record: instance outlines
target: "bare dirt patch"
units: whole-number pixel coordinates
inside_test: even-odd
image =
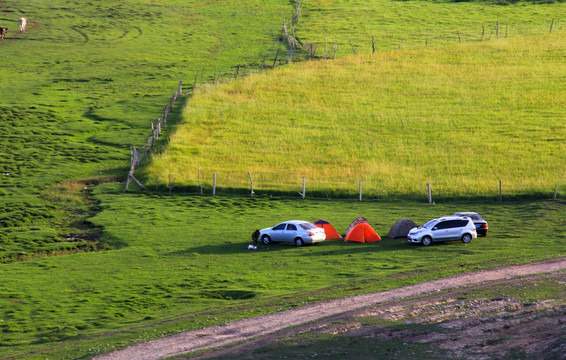
[[[563,359],[566,352],[566,296],[561,296],[557,299],[525,304],[512,297],[466,300],[460,296],[463,292],[478,291],[486,287],[520,284],[526,281],[522,276],[545,273],[539,278],[550,277],[566,292],[566,257],[534,263],[462,274],[388,291],[333,300],[259,317],[187,332],[161,339],[135,345],[120,351],[109,354],[97,359],[157,359],[211,349],[199,358],[221,357],[227,355],[245,354],[250,359],[252,350],[299,333],[317,333],[340,334],[347,336],[371,337],[389,341],[397,339],[405,343],[430,344],[456,357],[471,359],[501,358],[515,352],[534,358]],[[392,327],[371,322],[384,321],[415,325],[438,324],[433,332],[428,328]],[[233,343],[240,343],[231,347],[219,348]]]

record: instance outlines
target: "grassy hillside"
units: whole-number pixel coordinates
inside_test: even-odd
[[[301,20],[296,27],[297,36],[302,44],[312,43],[317,49],[317,56],[334,56],[334,46],[337,42],[337,57],[351,55],[354,51],[367,53],[372,51],[372,38],[377,49],[411,49],[487,40],[548,34],[552,28],[552,32],[563,31],[566,25],[566,4],[536,4],[532,2],[523,2],[509,6],[497,5],[495,1],[465,2],[419,0],[407,1],[374,0],[370,1],[360,0],[355,1],[341,0],[310,0],[303,3]]]
[[[215,78],[219,72],[232,74],[238,65],[258,67],[266,56],[271,65],[277,51],[285,48],[278,40],[283,15],[293,10],[287,0],[247,1],[244,7],[240,1],[224,1],[204,4],[198,1],[86,1],[0,1],[0,25],[9,27],[6,40],[0,42],[0,117],[3,127],[0,137],[0,259],[23,257],[30,253],[77,251],[91,246],[83,238],[70,235],[90,231],[85,219],[93,211],[87,201],[75,195],[84,195],[85,191],[67,192],[68,188],[80,190],[93,183],[124,177],[129,165],[130,145],[142,145],[152,129],[150,123],[159,117],[181,79],[185,80],[185,92],[189,92],[198,70],[198,83]],[[29,19],[27,32],[19,33],[17,19],[23,15]],[[72,184],[78,180],[87,182],[80,184]],[[65,181],[71,184],[53,185]]]
[[[166,183],[169,174],[176,178],[176,184],[196,189],[199,165],[202,179],[209,192],[213,172],[217,175],[217,186],[243,188],[249,187],[248,171],[252,173],[256,191],[301,191],[302,176],[307,177],[307,189],[330,197],[358,191],[358,181],[362,180],[367,196],[425,196],[427,183],[431,183],[437,197],[481,196],[498,197],[498,180],[502,180],[505,195],[539,195],[550,197],[557,182],[563,192],[566,173],[566,127],[565,122],[566,85],[563,79],[566,67],[562,60],[566,51],[565,35],[561,33],[527,38],[463,44],[410,51],[387,51],[350,57],[334,61],[315,61],[292,65],[266,74],[259,74],[221,87],[200,89],[190,100],[183,114],[183,122],[172,137],[165,152],[156,157],[145,173],[148,180]]]

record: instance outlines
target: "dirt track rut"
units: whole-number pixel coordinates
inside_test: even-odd
[[[134,345],[119,351],[95,358],[99,360],[144,359],[158,359],[221,346],[240,341],[272,333],[288,327],[295,326],[330,316],[386,302],[424,295],[439,291],[476,285],[487,281],[509,279],[519,276],[528,275],[566,270],[566,258],[557,258],[539,262],[479,271],[457,275],[386,291],[326,301],[272,314],[191,331],[181,333],[168,337]]]

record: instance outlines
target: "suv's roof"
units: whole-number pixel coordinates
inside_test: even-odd
[[[450,220],[454,220],[471,219],[467,216],[444,216],[436,219],[434,219],[439,221]]]

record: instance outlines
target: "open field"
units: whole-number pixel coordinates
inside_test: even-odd
[[[299,42],[303,44],[311,43],[317,50],[317,56],[334,57],[336,44],[336,57],[348,56],[354,53],[368,53],[372,51],[372,37],[376,50],[386,50],[411,49],[440,46],[507,38],[521,38],[526,36],[541,35],[564,30],[566,26],[566,4],[534,4],[530,2],[522,2],[509,6],[494,6],[492,1],[464,2],[415,0],[417,1],[361,0],[354,1],[344,0],[310,0],[303,3],[301,22],[295,27]]]
[[[292,10],[292,1],[218,1],[211,3],[181,0],[151,1],[17,1],[0,1],[0,24],[10,27],[7,39],[0,43],[0,117],[5,125],[1,135],[0,215],[0,358],[67,359],[85,358],[138,342],[205,326],[286,309],[320,300],[392,288],[461,272],[565,255],[565,225],[564,183],[559,186],[559,201],[549,201],[553,187],[564,175],[564,124],[556,119],[563,115],[564,36],[560,18],[566,11],[564,4],[536,7],[527,4],[520,18],[527,27],[547,28],[549,11],[557,17],[554,34],[534,31],[538,38],[501,38],[482,47],[465,42],[434,49],[382,51],[375,55],[341,59],[342,71],[325,62],[297,65],[270,75],[258,74],[215,90],[203,83],[194,99],[225,118],[207,118],[205,109],[191,106],[185,112],[197,111],[210,128],[199,128],[207,145],[186,149],[193,157],[164,162],[165,157],[186,145],[165,142],[175,132],[183,103],[179,104],[159,148],[167,148],[157,167],[149,167],[145,180],[162,190],[170,172],[178,178],[172,197],[156,192],[124,194],[122,180],[127,172],[130,145],[143,144],[149,134],[150,122],[158,117],[181,77],[188,93],[198,68],[197,84],[215,79],[219,71],[233,73],[238,65],[252,69],[286,48],[280,40],[281,18]],[[320,246],[298,249],[288,246],[261,247],[257,252],[246,251],[251,231],[289,218],[328,219],[342,232],[356,216],[366,216],[382,236],[397,219],[407,216],[418,222],[459,210],[478,210],[490,223],[490,235],[466,245],[457,242],[425,248],[409,246],[402,240],[387,240],[368,246],[329,241]],[[474,133],[465,155],[487,149],[500,157],[487,163],[509,172],[467,177],[480,166],[468,163],[466,172],[450,185],[443,179],[444,167],[427,169],[414,187],[407,182],[394,186],[395,170],[378,162],[400,151],[423,151],[413,132],[423,121],[445,128],[453,124],[461,132]],[[259,140],[257,128],[243,136],[234,129],[251,130],[242,119],[256,113],[263,124],[273,118],[292,130],[283,149],[274,148],[261,167],[251,169],[245,157]],[[366,67],[371,75],[400,75],[399,67],[416,76],[418,61],[432,67],[416,79],[429,81],[416,88],[412,78],[400,77],[399,82],[376,80],[366,89],[354,84],[336,99],[333,80],[321,85],[320,74],[336,72],[346,85],[354,75],[363,86],[365,77],[355,71]],[[212,172],[222,173],[218,186],[246,191],[248,170],[253,172],[258,196],[253,198],[225,193],[217,197],[196,195],[196,166],[201,165],[207,193]],[[280,155],[297,154],[291,146],[306,133],[316,142],[298,147],[305,157],[317,144],[320,151],[275,182],[271,165],[286,166]],[[474,120],[465,107],[475,102],[478,114],[499,110],[487,125],[497,135],[485,144],[477,140],[485,133],[459,121]],[[358,106],[367,125],[393,114],[381,133],[348,120],[339,109]],[[408,131],[411,143],[397,142],[376,152],[375,138],[388,142],[387,134],[400,124]],[[463,149],[451,135],[425,148],[430,156]],[[375,83],[393,90],[410,89],[400,108],[383,93],[371,93]],[[297,31],[301,41],[327,33],[321,26],[313,26],[312,35],[305,32],[309,11],[305,9]],[[321,161],[331,170],[323,183],[311,182],[316,178],[302,169]],[[429,95],[439,109],[419,101],[425,112],[422,118],[412,117],[408,103]],[[300,190],[300,176],[308,176],[307,191],[321,197],[302,201],[287,196]],[[364,202],[333,199],[335,195],[352,196],[361,177],[367,190]],[[496,179],[504,180],[504,196],[526,195],[533,199],[496,202]],[[209,152],[220,128],[239,136]],[[479,96],[482,85],[456,69],[461,66],[493,83],[482,87],[489,99]],[[433,183],[434,206],[424,205],[424,181]],[[32,20],[27,33],[16,33],[16,19],[23,15]],[[409,27],[421,35],[426,25],[414,21],[396,29],[400,37]],[[415,13],[414,4],[425,6],[428,1],[395,8],[394,17]],[[320,97],[309,100],[308,81],[322,89]],[[461,95],[460,104],[441,104],[441,96]],[[470,11],[472,4],[434,4],[437,10],[443,6]],[[344,178],[331,173],[349,161],[351,168]],[[347,130],[363,134],[362,142],[344,138]],[[470,67],[475,51],[491,56]],[[338,136],[324,139],[317,132],[321,127]],[[312,112],[312,127],[304,127],[305,112]],[[356,4],[342,3],[349,10],[368,5],[360,0]],[[523,119],[519,128],[507,124],[514,116]],[[272,93],[257,93],[245,87],[261,86]],[[476,97],[461,96],[469,91],[459,81],[475,90]],[[500,153],[502,139],[513,151]],[[509,158],[531,160],[530,168]],[[468,199],[454,200],[463,188]],[[519,85],[513,67],[528,86]],[[264,104],[251,96],[270,96]],[[371,177],[362,176],[360,169],[374,171]],[[444,68],[449,76],[442,78],[436,70]],[[278,92],[273,92],[274,81],[280,81]],[[241,111],[230,110],[239,100]],[[270,123],[264,131],[278,132]],[[494,20],[492,12],[481,19]],[[362,107],[380,101],[379,107]],[[245,156],[232,158],[237,150]],[[413,163],[402,164],[407,172]],[[459,117],[444,116],[446,110]],[[200,162],[210,155],[213,162]],[[327,122],[334,116],[341,122]]]
[[[38,353],[37,358],[77,358],[119,348],[133,343],[219,323],[291,308],[320,300],[389,289],[462,272],[509,264],[516,264],[547,258],[564,256],[566,205],[561,202],[545,201],[500,203],[452,202],[430,206],[422,203],[391,201],[377,202],[322,201],[235,197],[124,195],[117,192],[118,183],[98,185],[95,192],[106,208],[91,220],[95,225],[104,227],[104,238],[119,249],[111,251],[37,259],[2,266],[0,309],[2,339],[1,348],[5,358],[47,349],[47,353]],[[411,246],[404,240],[385,239],[376,244],[353,244],[337,240],[327,241],[318,246],[300,248],[284,245],[260,246],[257,252],[246,250],[253,229],[269,226],[284,218],[327,219],[342,233],[356,216],[366,216],[380,235],[384,236],[397,218],[408,217],[421,224],[432,217],[472,208],[483,214],[490,223],[490,234],[467,245],[457,242],[427,247]]]
[[[0,25],[10,28],[6,40],[0,43],[0,90],[0,117],[3,127],[0,137],[0,197],[0,261],[23,257],[36,252],[60,253],[89,250],[90,244],[72,234],[93,233],[85,219],[96,210],[74,192],[67,194],[67,188],[79,189],[107,179],[125,177],[129,163],[130,146],[143,144],[151,129],[151,122],[162,116],[163,105],[167,104],[180,79],[184,79],[186,93],[190,90],[198,73],[197,84],[216,78],[218,72],[233,73],[238,65],[258,68],[266,55],[271,65],[277,51],[285,49],[278,39],[282,15],[293,10],[287,1],[247,1],[245,7],[238,1],[224,1],[204,6],[202,2],[169,0],[156,4],[152,1],[51,1],[28,0],[24,1],[0,1]],[[28,30],[23,34],[17,30],[17,20],[21,15],[29,18]]]
[[[302,176],[307,177],[307,192],[315,192],[323,198],[357,194],[358,180],[362,180],[366,197],[426,196],[426,184],[431,183],[437,197],[447,198],[471,196],[498,198],[498,180],[502,180],[505,195],[551,196],[557,182],[564,193],[566,173],[566,83],[562,80],[565,72],[566,34],[556,34],[518,39],[456,45],[411,51],[394,51],[354,56],[334,61],[310,61],[251,76],[217,88],[201,88],[190,100],[183,114],[183,119],[165,151],[154,158],[145,175],[150,181],[166,184],[169,176],[175,177],[178,186],[189,186],[196,192],[200,165],[201,179],[209,193],[213,173],[217,174],[217,187],[249,189],[248,170],[253,175],[255,192],[276,190],[294,193],[301,190]]]

